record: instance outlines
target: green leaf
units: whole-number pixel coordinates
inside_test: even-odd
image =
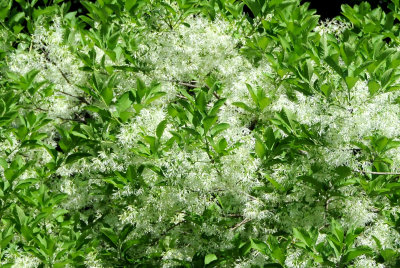
[[[343,72],[341,68],[335,60],[330,56],[326,58],[325,61],[333,70],[343,78],[344,78],[344,76]]]
[[[321,191],[325,189],[325,185],[321,182],[317,180],[311,176],[305,175],[301,176],[299,176],[298,179],[300,179],[304,181],[309,183],[314,186],[314,189]]]
[[[127,12],[129,12],[135,4],[136,4],[137,0],[126,0],[125,3],[124,7]]]
[[[8,168],[8,164],[6,160],[4,158],[0,157],[0,165],[4,170]]]
[[[134,228],[135,227],[131,224],[126,224],[123,228],[120,234],[120,237],[121,241],[124,241],[127,237],[132,231]]]
[[[293,229],[293,235],[294,237],[302,242],[301,244],[298,244],[299,246],[304,248],[313,246],[311,244],[311,239],[309,235],[306,231],[300,229],[294,228]]]
[[[136,103],[132,105],[136,112],[136,113],[140,113],[140,112],[144,107],[144,106],[140,104],[136,104]]]
[[[59,209],[55,211],[53,215],[54,218],[58,218],[58,217],[63,215],[69,212],[68,210],[64,209]]]
[[[124,182],[118,181],[118,178],[103,178],[103,181],[107,183],[109,183],[116,187],[116,188],[123,189],[126,184],[124,180]]]
[[[12,234],[1,238],[0,245],[0,250],[4,250],[13,238],[15,236]]]
[[[260,6],[260,4],[258,0],[243,0],[243,1],[248,6],[252,13],[253,13],[254,17],[257,17],[262,11],[262,6]]]
[[[278,191],[283,192],[285,191],[285,188],[279,183],[268,175],[266,173],[265,177]]]
[[[10,9],[11,11],[12,3],[14,1],[10,0],[8,1],[6,1],[2,2],[2,3],[0,7],[0,20],[2,21],[8,17],[9,13]]]
[[[65,164],[70,164],[79,160],[86,157],[92,156],[91,154],[87,153],[75,153],[68,155],[68,156],[65,160]]]
[[[53,264],[53,268],[62,268],[67,267],[65,266],[71,262],[68,259],[67,261],[59,262],[57,262]],[[59,255],[61,255],[65,254],[67,250],[63,250],[65,251],[61,251],[61,254]]]
[[[208,113],[208,115],[216,115],[218,112],[220,107],[225,104],[226,100],[226,98],[222,98],[215,102],[214,106],[212,107]]]
[[[239,245],[239,255],[244,256],[248,254],[251,250],[252,249],[251,246],[251,242],[247,242],[245,243],[241,243],[243,244]]]
[[[127,93],[122,94],[119,98],[116,104],[116,108],[119,113],[120,113],[127,110],[131,106],[132,102],[129,98],[129,92],[125,92]]]
[[[221,138],[218,143],[218,148],[220,153],[221,152],[227,148],[228,144],[225,138]]]
[[[71,133],[71,135],[85,139],[87,139],[87,136],[79,132],[75,131],[71,131],[70,135]]]
[[[378,91],[380,88],[379,82],[378,84],[376,81],[372,80],[368,82],[368,88],[371,95],[373,95],[378,92]]]
[[[358,77],[346,77],[345,80],[347,87],[349,90],[353,88],[353,87],[356,83],[358,81]]]
[[[206,98],[206,94],[202,91],[200,91],[196,98],[195,102],[196,104],[196,106],[200,112],[205,112],[206,110],[206,103],[207,105]]]
[[[271,104],[271,100],[269,98],[265,97],[263,98],[259,101],[259,106],[262,111],[265,107],[266,107]]]
[[[218,259],[216,255],[214,254],[209,254],[205,256],[204,260],[204,264],[207,265],[214,261]]]
[[[344,231],[341,225],[334,220],[333,219],[331,225],[332,231],[332,232],[336,238],[340,243],[342,243],[344,239]]]
[[[103,110],[100,108],[100,107],[92,105],[88,105],[82,108],[88,111],[99,113],[99,112]]]
[[[166,120],[162,120],[158,125],[156,129],[156,135],[158,138],[159,139],[160,139],[165,129],[167,124],[167,120],[165,119]]]
[[[368,247],[366,246],[358,246],[360,247],[353,248],[347,251],[343,258],[344,263],[348,263],[350,262],[359,256],[363,255],[367,255],[372,254],[373,251]]]
[[[127,251],[134,246],[142,243],[143,242],[139,239],[136,239],[132,240],[128,240],[122,244],[122,251],[125,252]]]
[[[335,167],[335,172],[341,177],[339,178],[344,178],[350,176],[352,172],[352,171],[349,167],[345,166],[340,166],[336,168]]]
[[[321,85],[320,89],[325,96],[328,97],[329,97],[332,91],[332,87],[330,85],[326,84],[322,85]]]
[[[386,92],[389,92],[396,91],[400,90],[400,84],[398,84],[391,86],[387,87]]]
[[[268,127],[265,131],[264,135],[265,139],[265,143],[266,147],[268,150],[272,150],[275,143],[275,135],[273,129],[270,127]]]
[[[241,108],[249,112],[252,112],[253,110],[253,109],[249,107],[249,106],[242,102],[234,102],[231,104],[237,107]]]
[[[336,258],[339,258],[341,255],[343,244],[339,242],[332,236],[327,236],[327,239],[330,246],[333,250],[335,254]]]
[[[211,128],[210,132],[211,136],[215,136],[225,130],[229,128],[231,126],[227,123],[220,123],[216,125]]]
[[[394,69],[389,69],[385,71],[382,76],[380,81],[382,86],[383,89],[384,87],[384,89],[392,82],[393,78]]]
[[[251,240],[251,248],[256,250],[265,255],[268,248],[267,244],[261,241],[253,239],[249,239]]]
[[[101,228],[101,232],[109,243],[111,245],[115,248],[118,248],[118,237],[115,233],[111,228],[103,228],[105,227]]]
[[[113,98],[113,92],[112,88],[109,87],[105,87],[101,93],[101,95],[103,99],[107,106],[109,106],[110,105]]]
[[[257,136],[256,137],[255,146],[255,150],[256,154],[261,158],[264,158],[266,154],[266,151],[265,146],[262,140]]]
[[[28,217],[25,214],[22,208],[17,205],[16,205],[15,209],[15,213],[18,219],[18,221],[21,226],[25,226],[26,225],[28,221]]]
[[[269,246],[270,250],[270,256],[277,262],[282,265],[284,265],[286,258],[286,249],[289,242],[289,241],[279,243],[275,236],[270,235],[268,238],[267,242]]]
[[[296,124],[294,118],[294,114],[285,108],[283,108],[279,113],[277,112],[275,113],[275,117],[278,121],[279,123],[276,125],[279,127],[288,134],[290,135],[294,134],[291,132],[295,132],[295,126]],[[274,123],[277,121],[273,121]]]
[[[319,56],[321,59],[325,59],[329,54],[329,48],[327,40],[327,36],[325,34],[321,36],[319,50]]]
[[[125,111],[120,113],[119,112],[119,117],[123,123],[127,121],[134,113],[133,112]]]
[[[381,252],[382,257],[383,257],[386,262],[391,261],[397,254],[397,252],[395,250],[391,249],[383,249]]]
[[[211,127],[215,124],[218,118],[217,116],[207,116],[207,117],[203,119],[204,133],[205,135]]]
[[[379,250],[382,249],[382,245],[380,241],[377,237],[373,235],[372,237],[376,243]]]
[[[256,105],[257,103],[258,105],[258,98],[251,86],[252,85],[246,84],[246,86],[251,96],[251,97]]]

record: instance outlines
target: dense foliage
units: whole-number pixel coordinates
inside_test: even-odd
[[[342,5],[342,16],[323,22],[315,12],[299,0],[187,0],[171,1],[149,0],[48,1],[2,0],[0,6],[0,261],[1,267],[400,267],[400,59],[399,0],[391,0],[387,13],[366,3],[353,6]]]

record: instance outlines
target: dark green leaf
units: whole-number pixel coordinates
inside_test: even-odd
[[[91,156],[91,154],[87,153],[74,153],[69,155],[68,155],[66,159],[65,160],[65,164],[70,164],[79,160],[83,158]]]
[[[109,243],[109,244],[115,248],[118,248],[118,237],[115,233],[111,228],[101,228],[101,232]]]

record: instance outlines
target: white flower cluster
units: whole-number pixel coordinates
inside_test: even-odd
[[[333,34],[338,37],[339,36],[347,29],[350,28],[350,24],[346,22],[340,21],[334,18],[332,19],[327,19],[324,21],[320,21],[319,25],[313,30],[321,35],[326,33]]]
[[[91,268],[102,268],[103,266],[100,260],[98,259],[97,252],[93,251],[91,252],[89,252],[89,253],[86,257],[85,263],[86,267]]]
[[[31,255],[24,253],[21,249],[16,246],[12,246],[5,251],[3,252],[5,257],[0,263],[2,266],[11,263],[13,268],[31,268],[38,267],[40,264],[40,259]]]
[[[65,27],[62,25],[60,17],[55,17],[52,25],[46,28],[39,20],[32,36],[32,46],[29,51],[21,50],[17,50],[10,57],[8,61],[8,66],[11,72],[24,76],[31,70],[38,70],[39,74],[35,80],[38,82],[45,81],[46,83],[43,87],[49,86],[53,88],[54,93],[51,97],[44,98],[36,94],[32,100],[36,107],[48,112],[49,116],[54,118],[61,117],[68,118],[79,110],[76,100],[73,96],[79,96],[83,93],[78,89],[76,85],[82,85],[88,76],[78,68],[82,67],[80,62],[64,43]],[[75,42],[78,40],[71,40]]]

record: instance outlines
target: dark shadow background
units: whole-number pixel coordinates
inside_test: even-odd
[[[389,0],[334,0],[302,0],[301,3],[310,2],[310,6],[309,9],[317,9],[317,14],[321,16],[321,20],[330,19],[340,15],[341,13],[341,4],[347,4],[353,6],[362,2],[368,2],[373,9],[379,6],[387,13],[389,12],[388,5],[392,2]]]
[[[387,13],[390,12],[388,6],[391,2],[391,0],[301,0],[301,3],[310,2],[310,6],[309,9],[315,9],[321,20],[331,19],[337,16],[341,15],[341,4],[347,4],[353,6],[362,2],[366,2],[370,3],[371,7],[375,8],[379,6]],[[85,7],[82,4],[80,0],[69,0],[63,2],[69,5],[69,11],[76,11],[78,16],[86,13],[87,11]],[[54,2],[51,0],[38,0],[36,4],[35,3],[35,8],[44,8],[47,6],[52,4]],[[254,16],[248,7],[245,4],[243,10],[249,17],[254,18]],[[13,8],[18,12],[22,11],[21,6],[14,1],[13,4]],[[91,2],[96,2],[96,0],[88,0]]]

